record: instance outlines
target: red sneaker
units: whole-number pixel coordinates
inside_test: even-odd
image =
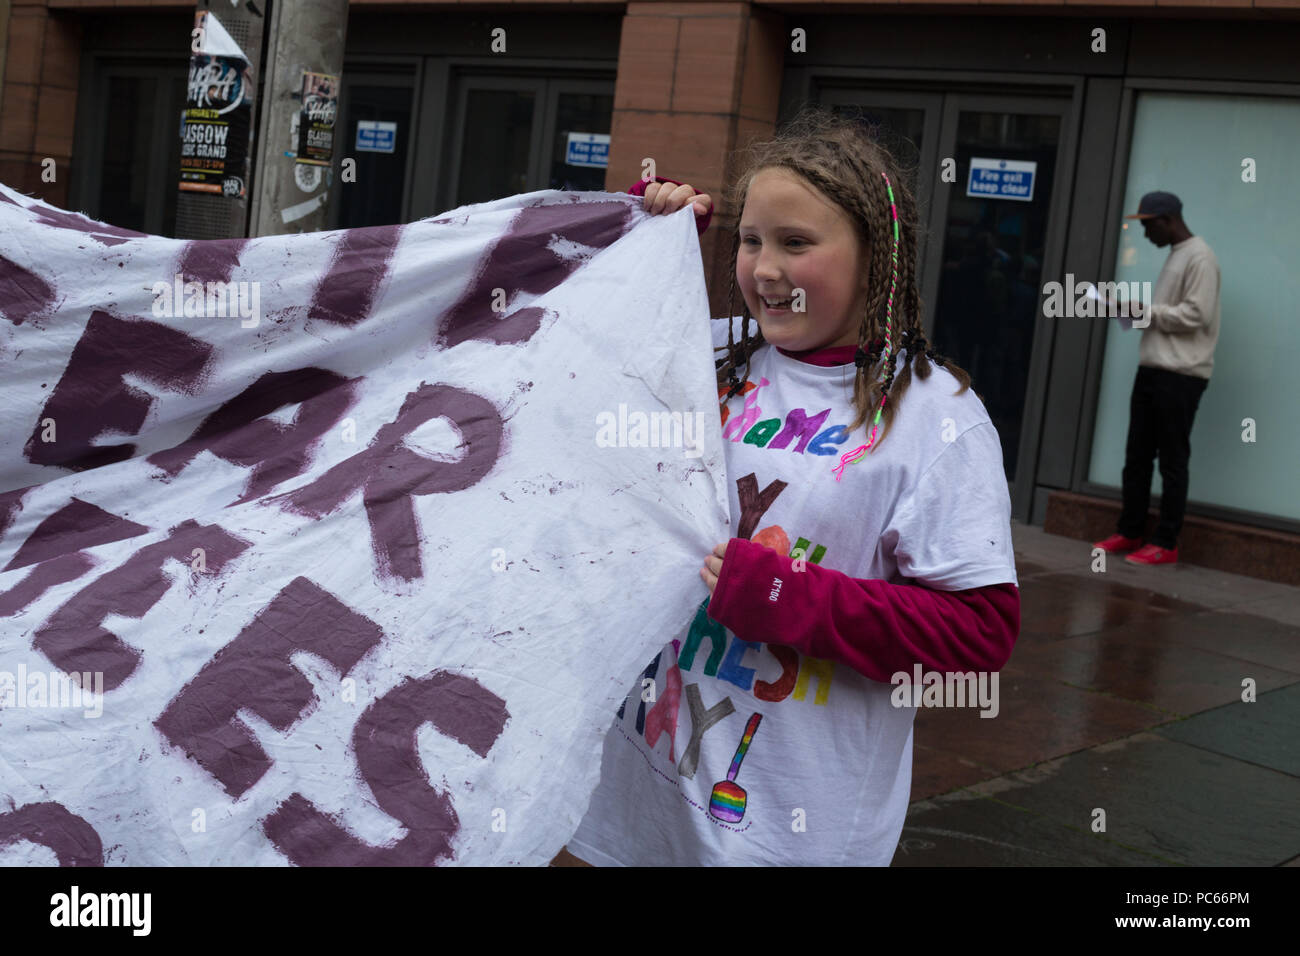
[[[1177,549],[1165,549],[1154,545],[1148,544],[1132,554],[1126,556],[1125,560],[1133,564],[1152,565],[1172,563],[1177,563]]]
[[[1132,551],[1142,546],[1143,538],[1129,538],[1117,533],[1101,541],[1094,543],[1093,547],[1108,552]]]

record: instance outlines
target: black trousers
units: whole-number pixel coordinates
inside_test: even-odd
[[[1202,394],[1208,384],[1207,379],[1139,365],[1131,396],[1129,428],[1126,447],[1126,462],[1122,473],[1123,507],[1117,531],[1127,537],[1142,537],[1149,507],[1154,458],[1158,455],[1162,486],[1160,520],[1149,542],[1165,549],[1175,549],[1185,514],[1189,475],[1190,437],[1194,416]]]

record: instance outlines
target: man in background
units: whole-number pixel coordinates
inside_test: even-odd
[[[1116,533],[1093,546],[1108,552],[1132,551],[1125,560],[1144,566],[1177,562],[1177,540],[1183,522],[1189,480],[1190,434],[1196,409],[1210,378],[1220,325],[1220,269],[1214,253],[1204,238],[1193,235],[1182,218],[1182,202],[1170,192],[1153,192],[1142,196],[1137,213],[1125,217],[1142,221],[1146,238],[1159,248],[1172,247],[1157,280],[1150,305],[1129,304],[1140,321],[1146,321],[1139,348],[1139,364],[1132,392],[1125,464],[1122,475],[1123,505]],[[1159,522],[1149,541],[1143,544],[1154,458],[1158,455],[1162,483]]]

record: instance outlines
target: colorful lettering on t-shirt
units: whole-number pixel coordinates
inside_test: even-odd
[[[731,683],[745,691],[752,691],[760,699],[772,702],[782,701],[792,694],[795,700],[805,700],[810,677],[818,678],[817,688],[813,701],[815,706],[826,706],[833,677],[833,662],[801,657],[794,649],[780,645],[740,640],[707,615],[709,598],[705,598],[698,608],[687,637],[668,675],[669,689],[651,710],[650,718],[644,718],[644,703],[638,713],[637,728],[650,741],[653,719],[661,704],[676,715],[676,698],[670,707],[666,702],[675,676],[677,692],[680,693],[681,677],[676,671],[693,672],[704,637],[710,639],[710,652],[703,666],[703,675]],[[750,652],[761,653],[765,648],[782,666],[782,675],[772,682],[756,680],[757,667],[744,666],[745,655]],[[657,672],[659,657],[644,673],[648,678]],[[820,546],[814,552],[813,563],[819,562],[826,549]],[[806,550],[808,544],[804,538],[798,540]],[[657,740],[659,731],[652,735]]]
[[[773,418],[757,422],[744,436],[744,442],[760,447],[764,447],[772,437],[781,427],[781,419]]]
[[[772,525],[756,531],[750,540],[754,543],[764,547],[768,547],[781,554],[788,554],[792,556],[788,537],[783,528],[778,525]]]
[[[724,404],[721,408],[724,438],[762,448],[784,450],[794,444],[791,450],[799,454],[809,453],[821,456],[835,455],[839,450],[839,445],[848,440],[850,433],[849,426],[842,424],[821,428],[831,411],[829,408],[810,416],[804,408],[791,409],[783,418],[777,417],[762,418],[762,410],[758,403],[758,389],[771,383],[764,377],[758,383],[748,382],[739,394],[745,396],[744,405],[739,417],[730,421],[730,408]],[[726,395],[727,388],[719,387],[719,397]]]
[[[661,735],[667,733],[669,740],[669,760],[675,760],[675,742],[682,685],[681,672],[675,660],[670,664],[665,680],[666,687],[663,694],[655,702],[645,722],[644,731],[645,740],[651,749],[655,747]]]
[[[799,673],[793,694],[793,700],[804,700],[806,695],[810,677],[816,677],[818,682],[814,701],[814,705],[825,705],[829,695],[833,666],[831,661],[815,659],[801,656]]]
[[[730,697],[726,697],[706,710],[703,705],[701,692],[697,683],[684,686],[692,725],[690,739],[677,768],[680,776],[688,779],[693,777],[698,766],[702,737],[709,729],[736,710]]]
[[[730,408],[724,403],[720,404],[721,414],[721,420],[723,427],[727,423],[730,413]],[[745,395],[757,387],[756,383],[750,381],[745,383],[738,394]],[[718,389],[718,397],[721,399],[728,393],[729,387],[721,385]]]
[[[652,752],[666,734],[669,761],[675,761],[678,777],[691,780],[698,771],[703,737],[708,731],[735,712],[736,706],[728,695],[706,708],[700,683],[684,683],[683,672],[693,672],[705,637],[709,638],[709,652],[702,666],[703,674],[731,684],[765,702],[807,701],[809,684],[817,682],[811,703],[815,707],[827,707],[834,670],[833,662],[804,657],[789,646],[742,640],[708,616],[709,596],[700,603],[684,642],[673,641],[674,656],[667,659],[662,695],[649,697],[653,704],[647,713],[644,686],[655,688],[664,659],[662,651],[646,669],[635,692],[640,698],[635,722],[637,731]],[[762,716],[756,712],[750,716],[726,779],[714,784],[707,807],[694,802],[684,791],[682,797],[722,825],[741,823],[745,815],[748,795],[734,780]],[[741,536],[754,528],[786,484],[776,479],[759,493],[756,475],[750,474],[737,481],[743,512]],[[792,547],[786,531],[778,525],[770,525],[754,533],[751,540],[796,560],[820,564],[828,548],[799,536]],[[805,444],[810,432],[822,423],[816,415],[812,421],[802,415],[787,422],[786,445],[798,438]],[[761,655],[765,650],[774,657],[782,671],[773,681],[757,680],[758,660],[745,664],[749,653]],[[683,696],[690,723],[689,738],[679,761],[676,756],[678,721]],[[626,700],[617,713],[624,716]]]
[[[715,676],[724,652],[726,643],[725,628],[708,616],[707,608],[711,598],[705,598],[699,607],[690,627],[686,641],[678,656],[678,664],[683,670],[690,671],[693,667],[696,654],[704,637],[709,637],[711,644],[711,651],[703,671],[706,676]]]
[[[784,480],[773,480],[760,493],[755,472],[736,479],[737,493],[741,511],[741,515],[738,524],[737,537],[750,540],[759,521],[787,485]]]
[[[776,681],[771,682],[756,680],[753,686],[753,692],[756,698],[770,702],[780,702],[789,696],[795,686],[799,670],[799,655],[794,649],[782,645],[768,644],[767,649],[782,665],[782,673]]]
[[[768,379],[762,377],[756,388],[745,396],[744,405],[740,415],[737,419],[728,422],[723,429],[723,437],[738,443],[743,436],[744,432],[757,422],[761,414],[761,409],[757,403],[759,390],[770,383]]]
[[[822,545],[817,545],[809,556],[808,549],[811,543],[808,539],[799,537],[788,555],[797,560],[806,560],[814,564],[819,565],[826,552],[826,547]]]
[[[785,449],[796,436],[799,440],[794,449],[798,453],[802,454],[810,441],[816,436],[821,425],[829,415],[831,408],[827,408],[809,418],[803,409],[793,409],[787,414],[785,427],[771,442],[770,447],[774,449]]]
[[[817,706],[825,706],[828,700],[833,676],[833,662],[800,656],[795,650],[781,645],[745,641],[729,634],[725,651],[715,650],[704,667],[704,674],[733,684],[742,690],[751,691],[760,699],[777,702],[785,699],[793,693],[793,700],[805,700],[810,678],[816,678],[818,686],[812,703]],[[747,667],[742,664],[744,656],[751,651],[761,653],[763,649],[771,653],[782,666],[782,675],[772,682],[756,680],[757,667]],[[682,671],[692,672],[696,663],[694,649],[689,640],[678,663]],[[721,668],[713,663],[716,657],[721,661]],[[689,656],[685,654],[686,648],[692,648]],[[698,648],[698,637],[693,643]]]
[[[662,650],[652,661],[643,673],[641,679],[638,683],[638,693],[645,680],[653,680],[657,673],[662,654]],[[639,734],[645,730],[646,704],[644,696],[642,696],[636,719],[636,727]],[[617,712],[618,718],[623,719],[626,704],[626,700],[620,706]]]
[[[846,425],[835,425],[818,430],[830,412],[829,408],[809,418],[804,409],[793,409],[786,416],[783,424],[780,418],[757,419],[762,410],[754,406],[752,417],[747,418],[743,415],[724,428],[724,437],[762,448],[784,450],[797,438],[791,451],[801,454],[806,452],[821,456],[836,455],[840,445],[849,438],[850,432]],[[742,436],[741,430],[748,427]]]
[[[759,642],[751,642],[737,639],[733,639],[730,644],[717,675],[719,680],[725,680],[744,690],[749,690],[754,681],[755,669],[741,666],[741,660],[746,652],[751,650],[756,651],[762,646]]]

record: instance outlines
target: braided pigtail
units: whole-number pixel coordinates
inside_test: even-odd
[[[891,184],[887,174],[882,171],[881,175],[884,181],[892,217],[893,239],[890,255],[891,262],[890,285],[885,307],[885,333],[883,343],[883,360],[887,362],[885,380],[881,388],[880,403],[876,410],[870,437],[867,444],[843,455],[839,464],[833,469],[837,481],[842,480],[844,470],[848,465],[859,461],[874,444],[878,427],[888,396],[895,372],[897,355],[892,346],[892,331],[893,305],[898,283],[900,230],[897,209]],[[865,365],[858,365],[860,376]],[[859,352],[865,351],[859,345]]]
[[[749,331],[750,320],[756,321],[749,312],[748,304],[742,299],[742,335],[739,344],[735,339],[733,321],[736,285],[735,275],[740,239],[738,230],[733,237],[729,288],[727,304],[728,342],[723,356],[715,360],[719,390],[726,390],[720,397],[720,405],[724,405],[731,397],[744,390],[745,385],[749,382],[750,358],[757,349],[765,344],[760,328],[756,327],[752,337]],[[738,377],[737,370],[742,363],[745,367],[744,379]],[[718,348],[715,352],[725,350]]]
[[[910,358],[918,358],[922,355],[926,356],[929,362],[940,367],[944,367],[948,365],[949,360],[929,344],[922,329],[917,327],[908,329],[904,333],[903,345],[908,351]],[[928,377],[929,371],[928,365],[923,363],[918,366],[918,375],[923,378]]]

